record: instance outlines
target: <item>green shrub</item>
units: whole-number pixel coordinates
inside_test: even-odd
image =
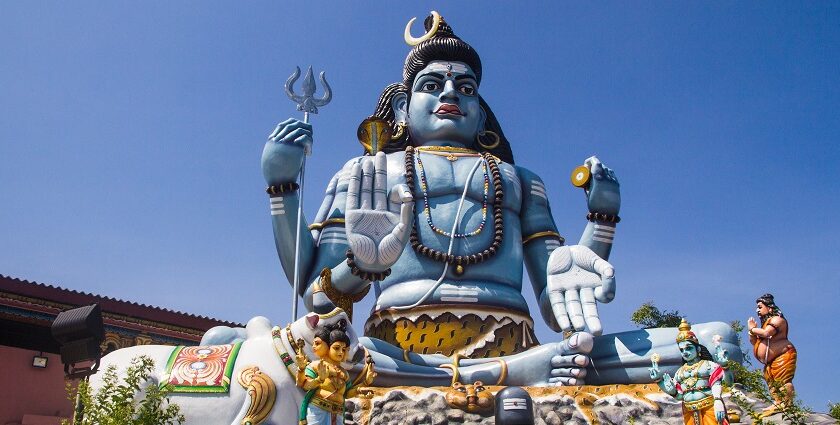
[[[682,319],[679,311],[667,311],[669,310],[660,311],[660,309],[653,305],[653,302],[649,301],[644,304],[632,314],[631,321],[644,329],[653,328],[674,327],[678,327]]]
[[[828,407],[828,415],[835,419],[840,423],[840,403],[833,403],[829,402]]]
[[[76,425],[181,425],[185,420],[178,405],[169,402],[167,389],[160,389],[156,384],[147,385],[142,399],[138,399],[142,385],[147,382],[154,367],[154,361],[146,356],[140,356],[133,359],[126,372],[123,384],[117,375],[115,365],[110,365],[103,373],[102,384],[98,391],[93,390],[87,380],[81,381],[77,388],[78,399],[81,404],[81,418],[77,416]],[[68,382],[68,392],[72,402],[76,399]],[[69,421],[62,421],[63,425],[69,425]]]

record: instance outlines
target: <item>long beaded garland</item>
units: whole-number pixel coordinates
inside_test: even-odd
[[[482,153],[492,177],[494,192],[493,214],[494,220],[494,236],[493,240],[488,248],[478,253],[463,256],[450,254],[431,248],[420,243],[417,226],[413,226],[410,238],[410,242],[414,251],[435,261],[445,262],[455,266],[455,273],[459,275],[463,273],[463,265],[478,264],[494,256],[499,250],[503,237],[503,226],[502,203],[504,196],[501,175],[495,157],[488,153]],[[405,177],[408,188],[412,195],[416,199],[414,188],[415,178],[415,147],[408,146],[405,152]]]
[[[437,233],[448,237],[452,237],[452,234],[438,227],[433,223],[429,201],[428,192],[428,182],[426,176],[424,167],[420,155],[416,155],[416,160],[419,170],[420,182],[424,200],[424,212],[426,216],[427,222],[431,229]],[[485,226],[487,217],[487,212],[489,185],[489,178],[487,165],[487,161],[485,158],[482,164],[484,181],[484,185],[482,209],[482,220],[475,230],[465,233],[455,233],[454,237],[459,238],[465,238],[479,234]]]

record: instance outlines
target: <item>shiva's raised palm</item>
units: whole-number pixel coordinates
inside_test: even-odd
[[[416,40],[406,28],[406,41],[414,46],[406,58],[402,82],[389,85],[381,95],[374,114],[360,126],[360,137],[366,141],[366,155],[349,160],[331,180],[314,222],[301,224],[299,275],[306,307],[317,312],[322,307],[313,303],[313,288],[323,289],[336,304],[347,307],[373,287],[376,303],[365,325],[364,343],[373,353],[380,385],[404,384],[407,374],[416,385],[449,385],[452,371],[438,367],[452,362],[451,356],[465,357],[459,372],[463,379],[519,385],[582,383],[595,337],[603,332],[595,303],[612,301],[615,293],[614,269],[608,262],[620,206],[619,185],[614,173],[593,156],[585,161],[588,219],[578,245],[567,246],[553,220],[544,183],[534,172],[515,164],[510,145],[490,107],[479,93],[483,67],[476,50],[453,34],[451,27],[435,13],[425,20],[426,35]],[[312,126],[291,118],[279,124],[265,145],[261,165],[272,196],[272,220],[278,254],[290,283],[294,278],[297,194],[295,182],[299,174],[305,150],[312,142]],[[560,342],[537,343],[528,306],[522,295],[523,265],[527,268],[543,319],[553,330],[571,335]]]

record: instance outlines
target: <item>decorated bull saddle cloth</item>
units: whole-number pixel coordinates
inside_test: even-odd
[[[233,344],[206,346],[179,346],[175,347],[167,363],[164,379],[159,383],[161,387],[167,387],[171,392],[180,393],[228,393],[233,369],[242,341]]]

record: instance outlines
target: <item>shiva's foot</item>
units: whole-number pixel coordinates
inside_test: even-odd
[[[508,367],[508,378],[504,385],[544,386],[583,385],[587,367],[590,361],[588,356],[593,346],[593,337],[590,333],[580,332],[572,335],[564,341],[540,345],[522,353],[504,358]]]

